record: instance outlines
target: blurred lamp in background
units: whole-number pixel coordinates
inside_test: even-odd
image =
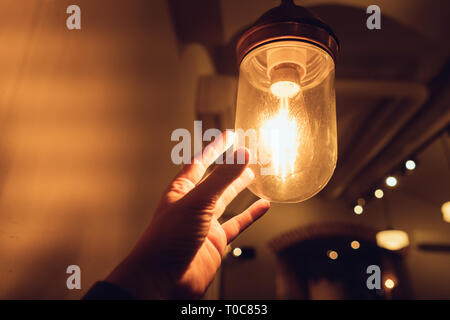
[[[378,199],[379,199],[383,198],[384,194],[383,190],[381,189],[376,189],[374,192],[375,197]]]
[[[385,181],[386,185],[390,187],[394,187],[396,186],[398,182],[396,177],[392,176],[388,176]]]
[[[354,241],[351,242],[351,248],[355,250],[359,249],[360,248],[360,244],[359,241],[354,240]]]
[[[409,239],[408,235],[405,231],[392,229],[381,231],[376,234],[376,241],[378,246],[389,250],[394,251],[399,250],[408,246],[409,244]]]
[[[444,221],[450,223],[450,201],[446,201],[442,206],[441,209],[443,216]]]
[[[384,284],[387,289],[393,289],[395,286],[396,285],[394,280],[390,278],[387,278],[384,283]]]
[[[268,11],[242,35],[237,45],[237,55],[240,66],[235,126],[236,132],[237,146],[245,146],[251,151],[252,157],[250,165],[255,174],[255,181],[249,188],[254,194],[273,202],[300,202],[313,196],[325,186],[333,174],[337,159],[337,142],[334,81],[335,59],[338,52],[338,41],[331,28],[304,8],[297,6],[291,1],[282,1],[281,5]]]
[[[354,208],[354,213],[358,215],[362,214],[363,212],[363,207],[360,205],[355,205]]]
[[[332,260],[336,260],[338,257],[339,256],[337,252],[333,250],[328,250],[327,252],[327,256]]]
[[[406,169],[411,171],[415,169],[416,168],[416,164],[415,161],[411,160],[407,160],[405,163],[405,167]]]

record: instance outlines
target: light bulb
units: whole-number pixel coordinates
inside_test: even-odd
[[[274,116],[266,120],[261,126],[262,144],[263,151],[267,156],[270,163],[270,168],[274,174],[284,180],[289,176],[290,177],[295,175],[294,169],[297,156],[298,142],[299,138],[297,134],[298,130],[296,121],[289,113],[289,99],[286,95],[280,98],[280,105],[279,112]]]
[[[297,202],[305,200],[313,196],[325,186],[331,177],[335,168],[337,157],[337,141],[334,84],[334,61],[327,52],[309,43],[297,41],[278,41],[260,46],[247,54],[241,62],[236,113],[235,131],[237,139],[236,148],[244,146],[248,148],[251,154],[250,167],[255,175],[254,183],[248,188],[258,196],[273,202]]]
[[[391,187],[395,187],[396,186],[398,181],[397,182],[397,178],[393,176],[388,176],[390,177],[387,177],[385,181],[387,186]]]
[[[441,209],[443,216],[444,221],[450,223],[450,201],[446,201],[441,207]]]
[[[332,260],[336,260],[338,258],[338,254],[337,252],[333,250],[329,250],[327,253],[327,256]]]
[[[381,231],[376,234],[376,241],[378,246],[392,251],[399,250],[409,245],[409,239],[408,235],[405,231],[399,230],[390,229]]]
[[[360,248],[360,243],[357,241],[355,240],[351,242],[351,245],[352,249],[356,250]]]
[[[355,206],[354,207],[354,213],[359,215],[360,214],[364,213],[363,212],[363,207],[361,205],[357,205]]]
[[[374,193],[375,197],[379,199],[383,198],[384,194],[383,190],[381,189],[376,189]]]
[[[386,278],[384,285],[385,283],[385,287],[389,289],[393,289],[395,287],[395,283],[392,279],[388,278],[387,280]]]

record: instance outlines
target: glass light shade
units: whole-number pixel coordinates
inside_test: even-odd
[[[235,128],[237,141],[236,147],[246,146],[251,152],[250,167],[255,175],[254,183],[248,187],[256,195],[272,202],[298,202],[308,199],[323,189],[333,174],[337,159],[337,136],[335,103],[334,72],[335,66],[332,58],[327,52],[316,46],[305,42],[283,40],[265,44],[249,52],[243,59],[240,66]]]
[[[379,231],[376,235],[376,240],[378,246],[392,251],[399,250],[409,245],[409,239],[408,235],[405,231],[399,230],[390,229],[390,230]]]

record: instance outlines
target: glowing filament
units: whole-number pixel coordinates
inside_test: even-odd
[[[280,99],[280,111],[273,117],[265,122],[262,127],[262,131],[263,141],[268,152],[271,156],[271,165],[274,171],[275,175],[280,177],[284,180],[288,176],[294,176],[294,166],[297,154],[298,143],[297,140],[297,124],[294,118],[289,115],[289,98],[285,96]]]

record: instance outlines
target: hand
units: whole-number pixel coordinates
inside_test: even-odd
[[[179,298],[197,298],[202,296],[212,281],[221,263],[226,246],[244,230],[266,212],[271,205],[268,201],[260,199],[243,212],[222,224],[217,221],[230,202],[253,181],[254,175],[251,169],[247,167],[250,155],[247,149],[239,149],[234,152],[234,164],[219,164],[208,177],[202,180],[207,168],[231,146],[232,132],[225,132],[222,136],[206,147],[201,157],[183,168],[171,183],[163,195],[151,223],[131,253],[111,274],[106,280],[119,286],[134,294],[138,298],[162,299]],[[245,164],[237,164],[237,159],[245,159]],[[242,157],[238,158],[239,152]]]

